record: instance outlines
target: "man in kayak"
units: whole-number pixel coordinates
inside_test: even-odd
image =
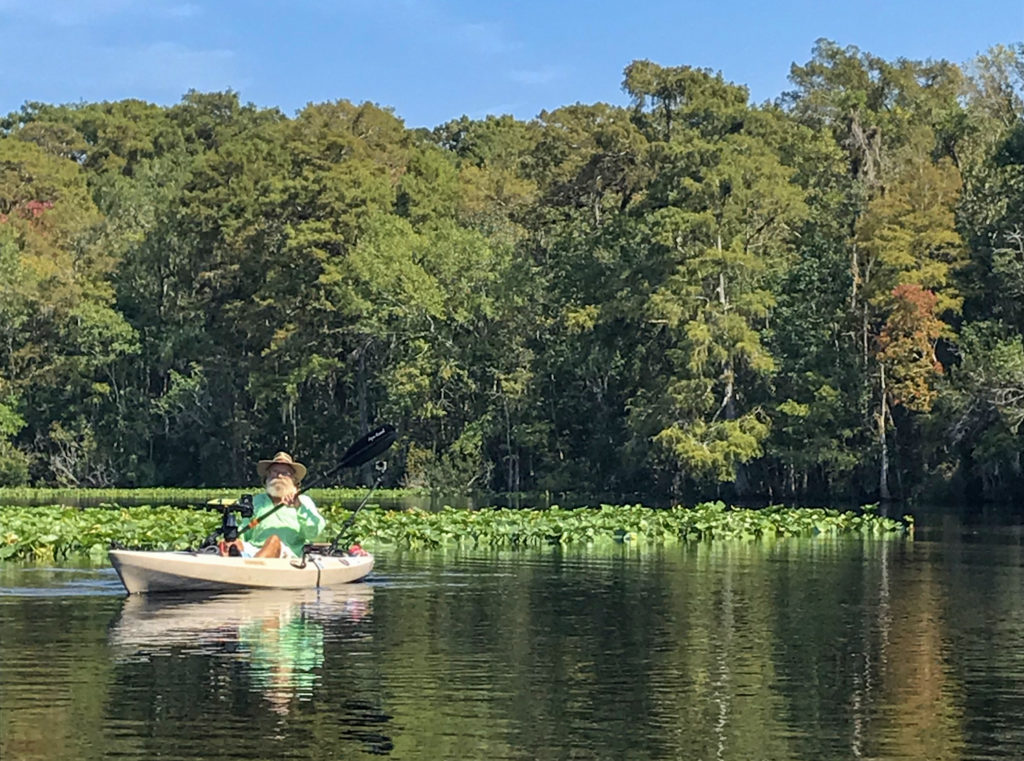
[[[254,517],[259,523],[245,534],[243,555],[258,557],[299,557],[305,543],[312,542],[325,526],[326,522],[309,496],[298,494],[298,486],[307,473],[306,466],[296,461],[286,452],[278,452],[273,459],[258,461],[257,471],[267,490],[253,498]],[[278,505],[283,506],[270,513]]]

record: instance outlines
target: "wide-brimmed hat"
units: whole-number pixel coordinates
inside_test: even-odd
[[[257,473],[261,479],[265,479],[270,466],[274,464],[285,464],[292,468],[294,475],[294,481],[298,484],[305,476],[308,470],[303,464],[296,461],[287,453],[282,451],[275,454],[273,459],[257,461]]]

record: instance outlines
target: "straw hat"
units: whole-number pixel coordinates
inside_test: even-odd
[[[305,476],[307,472],[307,468],[302,464],[293,460],[291,456],[287,453],[282,451],[275,454],[272,460],[260,460],[257,464],[257,472],[261,480],[265,480],[268,471],[271,465],[276,464],[285,464],[292,468],[295,484],[299,483]]]

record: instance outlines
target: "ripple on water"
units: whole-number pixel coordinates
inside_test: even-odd
[[[72,567],[11,564],[0,563],[0,598],[11,597],[52,597],[125,595],[125,590],[113,567]]]

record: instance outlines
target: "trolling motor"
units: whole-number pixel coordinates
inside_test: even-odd
[[[223,556],[241,556],[243,546],[236,517],[236,513],[243,518],[250,518],[254,515],[253,498],[251,494],[245,494],[240,497],[238,501],[230,504],[210,504],[202,509],[219,510],[223,513],[220,527],[204,539],[199,548],[203,552],[218,553]]]

